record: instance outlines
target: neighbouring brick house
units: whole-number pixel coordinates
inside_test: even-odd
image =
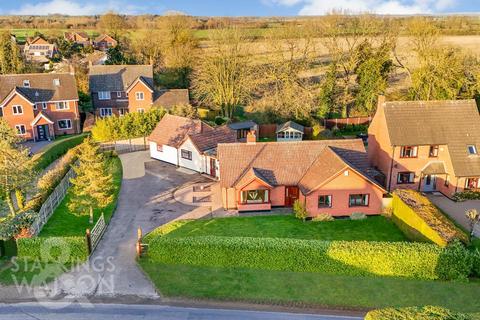
[[[291,207],[297,199],[303,202],[311,218],[323,212],[335,216],[346,216],[358,211],[369,215],[382,213],[382,198],[386,191],[375,179],[379,172],[369,167],[367,155],[361,139],[303,141],[293,142],[274,142],[258,143],[252,132],[247,138],[247,143],[237,143],[219,144],[217,150],[220,167],[220,184],[224,209],[236,209],[240,211],[248,211],[269,210],[273,207]]]
[[[26,60],[41,63],[45,63],[49,61],[53,57],[57,50],[56,45],[51,43],[38,36],[34,38],[28,38],[23,50]]]
[[[480,189],[480,157],[479,153],[480,143],[480,116],[475,100],[419,101],[398,101],[386,102],[382,96],[379,100],[378,108],[369,128],[368,146],[369,162],[385,175],[385,185],[389,191],[399,188],[413,189],[425,192],[438,191],[450,197],[455,193],[468,189]]]
[[[118,115],[122,116],[128,112],[144,112],[153,107],[163,107],[167,109],[179,104],[189,104],[189,96],[188,89],[166,89],[158,90],[154,88],[153,73],[153,67],[150,65],[94,65],[90,66],[89,77],[89,82],[93,105],[96,115],[102,117],[114,115]]]
[[[96,50],[106,51],[111,48],[116,47],[118,44],[117,40],[116,40],[112,37],[106,34],[102,34],[93,40],[93,45]]]
[[[222,126],[217,128],[213,128],[200,120],[192,119],[166,114],[158,124],[152,133],[149,138],[150,150],[150,154],[152,158],[163,161],[182,167],[202,173],[205,173],[213,177],[219,178],[219,165],[217,157],[217,145],[220,143],[232,143],[237,141],[236,136],[236,132],[227,126]]]
[[[92,44],[90,40],[90,38],[86,32],[77,32],[73,31],[75,32],[65,32],[64,35],[65,40],[84,46],[84,47],[89,46]]]
[[[80,119],[78,105],[79,100],[75,78],[73,74],[32,74],[0,75],[0,108],[2,117],[11,127],[16,129],[17,133],[26,140],[32,140],[36,141],[52,139],[59,135],[80,133]]]

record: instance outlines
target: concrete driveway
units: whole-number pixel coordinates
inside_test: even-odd
[[[470,226],[468,220],[465,215],[465,212],[469,209],[477,209],[480,213],[480,200],[470,200],[462,202],[456,202],[449,199],[441,194],[428,194],[427,197],[438,207],[447,214],[460,225],[466,229],[466,230],[470,231]]]
[[[209,213],[210,208],[189,206],[175,201],[172,193],[178,188],[187,184],[208,181],[199,174],[189,174],[183,173],[174,166],[155,160],[151,160],[148,151],[121,155],[124,174],[118,205],[105,234],[88,263],[83,264],[76,269],[63,275],[50,285],[44,293],[50,298],[62,296],[73,297],[104,296],[136,296],[154,298],[158,296],[152,284],[144,275],[138,267],[135,260],[136,256],[135,247],[137,232],[139,227],[146,233],[158,227],[175,219],[182,218],[200,217]]]

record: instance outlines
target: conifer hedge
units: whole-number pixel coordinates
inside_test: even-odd
[[[336,241],[301,240],[296,239],[229,237],[207,236],[180,238],[159,237],[150,240],[147,258],[152,262],[161,263],[236,268],[246,268],[303,272],[315,272],[329,274],[363,276],[393,276],[423,279],[465,279],[470,274],[472,267],[472,257],[460,243],[452,247],[442,248],[434,244],[398,242]]]

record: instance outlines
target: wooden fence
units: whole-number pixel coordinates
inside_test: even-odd
[[[348,125],[369,125],[371,121],[371,117],[351,117],[351,118],[329,119],[323,119],[323,126],[327,129],[337,128],[341,129],[347,126]]]
[[[70,179],[74,177],[75,173],[73,169],[70,169],[61,181],[43,204],[40,209],[37,216],[31,226],[31,231],[32,235],[38,235],[41,230],[53,213],[58,206],[64,198],[70,186]]]
[[[86,237],[88,248],[89,254],[92,254],[102,237],[105,231],[107,226],[105,221],[104,214],[102,213],[99,219],[91,231],[88,228],[86,231]]]

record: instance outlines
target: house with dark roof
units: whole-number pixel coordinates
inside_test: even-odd
[[[399,188],[404,188],[427,192],[438,191],[449,197],[458,192],[480,188],[480,116],[475,100],[415,101],[387,101],[381,96],[378,105],[377,110],[368,130],[368,152],[370,164],[375,167],[384,174],[385,185],[389,191]]]
[[[163,89],[159,90],[155,88],[153,78],[153,65],[94,65],[90,66],[89,77],[89,83],[93,106],[96,111],[96,115],[102,117],[114,115],[122,116],[128,112],[144,112],[149,110],[153,107],[163,107],[167,109],[171,108],[176,105],[189,103],[189,96],[188,89]]]
[[[256,211],[269,210],[273,207],[291,207],[297,199],[304,204],[310,217],[314,217],[321,213],[326,213],[335,216],[348,216],[355,212],[360,212],[371,215],[382,213],[382,198],[386,190],[376,179],[378,172],[369,167],[367,155],[361,139],[303,141],[293,142],[274,142],[258,143],[250,132],[246,143],[218,143],[217,154],[220,166],[220,186],[223,205],[225,209],[235,209],[239,211]]]
[[[238,142],[239,141],[245,141],[247,136],[250,131],[254,131],[258,137],[258,128],[259,130],[258,124],[251,120],[246,120],[248,121],[237,122],[228,124],[228,127],[236,132]]]
[[[65,40],[71,42],[78,44],[85,47],[90,45],[92,44],[90,38],[86,32],[78,32],[75,31],[71,32],[65,32],[64,35]]]
[[[292,121],[289,121],[285,123],[280,125],[277,125],[276,134],[277,141],[282,142],[295,141],[299,141],[303,140],[304,130],[304,126]]]
[[[59,135],[80,133],[80,119],[78,107],[78,94],[76,82],[74,75],[65,73],[59,74],[45,73],[37,74],[22,74],[0,75],[0,115],[10,126],[16,130],[18,135],[27,140],[39,141],[52,139]]]
[[[118,44],[117,40],[116,40],[112,37],[106,34],[102,34],[93,40],[93,45],[95,49],[102,51],[107,51],[108,49],[116,47]]]
[[[219,178],[219,165],[217,157],[217,145],[220,143],[229,143],[236,142],[236,136],[235,132],[226,126],[214,128],[199,120],[182,117],[166,114],[158,124],[152,133],[149,137],[150,150],[150,154],[152,158],[163,161],[198,172],[207,174],[215,178]]]
[[[47,63],[54,55],[57,51],[57,47],[55,43],[50,43],[41,37],[38,36],[34,38],[28,38],[24,47],[24,55],[27,61],[42,63]]]

